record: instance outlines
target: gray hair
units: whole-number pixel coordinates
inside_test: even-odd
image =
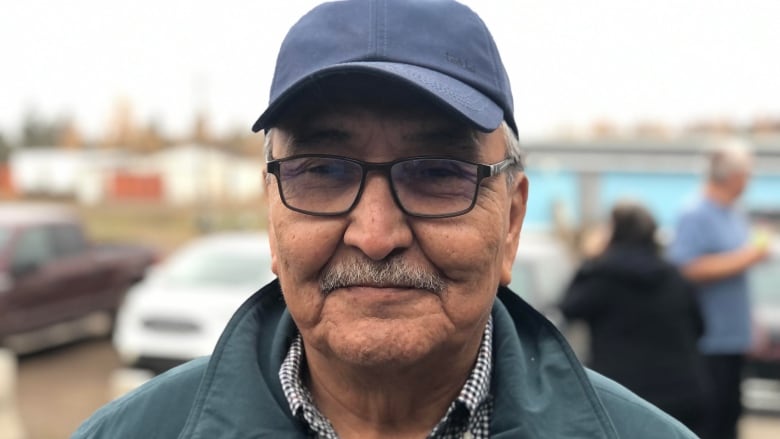
[[[725,181],[733,175],[748,172],[752,166],[752,153],[750,145],[745,140],[734,138],[722,139],[712,144],[708,162],[708,177],[710,181],[718,183]]]
[[[264,154],[266,162],[273,160],[272,149],[272,137],[273,139],[275,129],[271,128],[264,133],[264,141],[263,146],[264,150]]]
[[[500,128],[504,133],[504,138],[506,146],[506,157],[513,159],[514,163],[507,175],[507,183],[511,186],[517,174],[524,170],[525,157],[518,137],[505,121],[503,121]]]

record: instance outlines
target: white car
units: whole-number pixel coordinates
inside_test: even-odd
[[[237,308],[252,294],[275,277],[270,269],[271,261],[267,234],[259,232],[224,232],[198,238],[172,254],[147,274],[146,279],[131,289],[118,313],[113,342],[122,362],[128,366],[145,368],[158,372],[197,357],[211,354],[222,331]]]
[[[532,231],[522,232],[515,261],[512,268],[512,279],[508,287],[555,324],[566,338],[577,356],[585,362],[588,358],[589,329],[583,322],[566,322],[558,307],[560,302],[580,263],[580,259],[569,245],[551,231]]]
[[[550,232],[532,231],[522,233],[515,261],[512,270],[512,278],[509,288],[538,310],[544,314],[557,312],[557,306],[577,267],[578,261],[573,253],[562,240]]]
[[[755,344],[747,359],[743,383],[743,404],[750,410],[780,412],[780,239],[775,239],[772,244],[770,258],[752,268],[749,272],[751,287]]]

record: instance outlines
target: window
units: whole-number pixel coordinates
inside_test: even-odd
[[[0,253],[7,246],[10,239],[11,234],[9,230],[2,228],[0,228]]]
[[[63,257],[84,252],[85,248],[85,243],[82,231],[79,226],[67,224],[61,224],[50,227],[52,244],[53,242],[54,250],[57,257]]]
[[[53,252],[48,237],[47,231],[43,228],[31,228],[23,231],[20,236],[12,257],[12,265],[18,267],[40,266],[53,258]]]

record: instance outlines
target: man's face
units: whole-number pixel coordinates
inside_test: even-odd
[[[274,176],[268,178],[269,222],[273,270],[279,278],[287,307],[301,332],[308,352],[354,365],[413,364],[435,355],[446,355],[477,347],[499,284],[508,284],[525,210],[527,183],[522,174],[508,187],[505,174],[483,180],[475,208],[462,216],[440,219],[425,219],[406,216],[394,201],[387,179],[381,173],[369,172],[359,203],[349,213],[335,217],[317,217],[292,211],[283,205]],[[484,163],[495,163],[505,158],[505,144],[502,131],[476,135],[429,107],[375,108],[359,104],[338,104],[282,124],[274,132],[272,153],[276,159],[307,153],[335,154],[371,162],[384,162],[411,156],[442,155]],[[404,285],[372,285],[363,275],[365,267],[387,264],[397,271],[422,273],[443,281],[441,291]],[[327,293],[321,289],[322,278],[334,272],[352,274],[353,283]]]
[[[751,177],[751,171],[749,167],[743,168],[745,169],[732,171],[726,178],[715,184],[719,187],[721,192],[727,199],[728,203],[734,203],[740,198],[747,188]]]
[[[743,194],[747,187],[749,182],[750,176],[750,171],[747,169],[741,172],[736,172],[730,177],[729,182],[729,188],[733,199],[737,199]]]

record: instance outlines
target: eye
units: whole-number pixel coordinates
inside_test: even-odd
[[[335,178],[353,176],[357,170],[359,175],[359,167],[352,163],[347,161],[329,158],[315,158],[308,157],[304,158],[295,159],[284,162],[285,172],[285,177],[293,178],[298,177]]]
[[[425,181],[436,181],[454,179],[464,179],[469,180],[475,178],[475,173],[470,164],[453,160],[439,159],[421,159],[403,163],[399,173],[407,179]]]
[[[444,166],[437,164],[435,165],[425,166],[419,167],[418,174],[422,177],[437,178],[458,177],[463,175],[462,170],[451,166]]]
[[[343,164],[336,163],[331,161],[330,162],[324,161],[310,163],[303,167],[303,172],[321,175],[323,176],[341,174],[345,173],[345,168]]]

